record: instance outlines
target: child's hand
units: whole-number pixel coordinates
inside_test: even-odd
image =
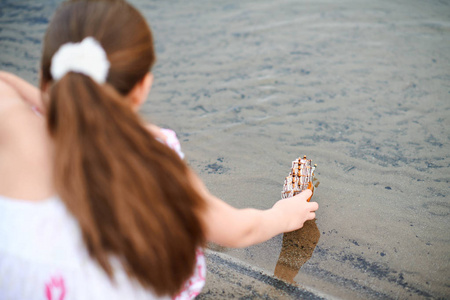
[[[285,222],[285,231],[288,232],[296,230],[302,227],[307,220],[311,220],[315,218],[315,211],[319,208],[318,203],[314,202],[306,202],[311,197],[312,193],[311,190],[306,190],[301,193],[293,197],[288,198],[280,200],[273,206],[273,210],[276,210],[280,215],[280,222]]]

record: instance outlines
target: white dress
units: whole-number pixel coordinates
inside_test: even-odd
[[[170,297],[158,297],[151,291],[145,289],[136,281],[129,278],[117,260],[112,259],[115,282],[112,282],[100,266],[89,255],[83,241],[81,231],[75,219],[69,212],[61,200],[57,197],[38,202],[9,198],[0,196],[0,300],[8,299],[53,300],[94,299],[170,299]],[[179,295],[174,299],[191,299],[198,295],[205,283],[206,269],[205,259],[200,248],[197,252],[197,264],[193,275]],[[182,156],[174,131],[163,130],[167,138],[166,143]]]

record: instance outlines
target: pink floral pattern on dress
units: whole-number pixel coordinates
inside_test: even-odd
[[[184,158],[184,154],[181,150],[181,146],[179,141],[174,131],[169,129],[161,128],[161,132],[166,136],[166,140],[164,141],[169,148],[170,148],[176,152],[182,159]]]
[[[49,300],[64,300],[64,298],[66,294],[66,289],[64,279],[60,276],[54,276],[46,283],[45,288],[46,299]]]
[[[183,288],[179,294],[172,299],[175,300],[188,300],[193,299],[200,294],[202,289],[205,284],[206,278],[206,263],[204,255],[202,250],[198,249],[196,252],[196,268],[193,275],[185,284]]]

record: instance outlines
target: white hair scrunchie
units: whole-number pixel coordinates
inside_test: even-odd
[[[58,80],[62,78],[67,72],[74,72],[81,73],[90,77],[97,82],[101,84],[105,83],[108,73],[110,65],[106,53],[98,41],[97,41],[92,37],[85,37],[81,43],[67,43],[61,46],[52,58],[50,71],[53,79]]]

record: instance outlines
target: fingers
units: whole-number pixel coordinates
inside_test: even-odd
[[[301,193],[300,194],[304,197],[306,198],[304,199],[309,199],[312,195],[312,191],[308,189],[305,190]]]
[[[316,202],[309,202],[310,207],[309,207],[311,211],[315,211],[318,210],[319,206],[320,205]]]
[[[310,212],[307,218],[307,220],[311,220],[315,219],[316,214],[314,212]]]
[[[307,201],[312,195],[312,191],[307,189],[303,191],[299,194],[295,196],[294,197],[298,199],[303,199],[301,200]]]

